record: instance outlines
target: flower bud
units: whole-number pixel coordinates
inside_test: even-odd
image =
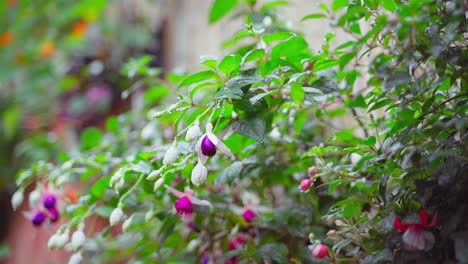
[[[152,209],[146,213],[145,216],[145,222],[147,223],[153,219],[154,213],[153,209]]]
[[[133,214],[132,216],[125,220],[122,227],[123,231],[127,231],[131,225],[133,220]]]
[[[82,246],[85,243],[86,237],[83,231],[78,230],[74,232],[71,239],[71,247],[75,250],[76,250]]]
[[[205,182],[207,175],[207,170],[205,166],[200,162],[199,161],[192,171],[191,178],[192,183],[196,186],[200,186],[201,184]]]
[[[314,241],[315,237],[315,235],[312,231],[310,234],[309,232],[309,239],[310,241]]]
[[[173,144],[166,152],[163,159],[163,164],[167,166],[169,166],[173,164],[177,159],[178,153],[176,148]]]
[[[191,141],[197,138],[201,135],[200,127],[199,126],[199,122],[197,121],[196,120],[195,124],[188,129],[186,135],[186,139],[187,141]]]
[[[300,184],[299,183],[299,188],[301,192],[308,192],[310,189],[313,183],[314,179],[312,178],[308,178],[303,180],[302,180]]]
[[[154,113],[153,118],[158,118],[165,114],[167,112],[165,111],[158,111]]]
[[[71,256],[68,262],[68,264],[81,264],[83,260],[83,258],[80,252],[77,252]]]
[[[328,236],[335,236],[337,233],[337,231],[333,229],[329,230],[326,234]]]
[[[48,246],[48,249],[52,249],[56,248],[58,237],[59,239],[59,235],[55,234],[53,235],[49,238],[47,246]]]
[[[123,179],[124,174],[124,170],[121,168],[117,170],[111,178],[110,183],[110,185],[114,185],[116,184]]]
[[[248,209],[242,214],[244,215],[242,215],[244,219],[247,223],[251,223],[256,216],[256,215],[252,210]]]
[[[149,180],[153,180],[160,176],[162,171],[162,169],[157,169],[159,170],[156,170],[150,173],[148,177],[145,179]]]
[[[114,185],[114,189],[118,192],[123,188],[125,184],[125,180],[122,178]]]
[[[109,219],[110,223],[110,226],[114,226],[116,224],[121,221],[121,220],[124,215],[124,213],[121,208],[115,208],[112,212]]]
[[[318,168],[316,166],[312,166],[308,168],[308,175],[311,177],[316,176],[314,175],[318,172]]]
[[[312,251],[312,255],[316,258],[317,258],[321,259],[326,257],[328,253],[328,247],[326,245],[322,244],[317,244]]]
[[[203,155],[210,157],[215,155],[216,153],[216,145],[211,141],[207,135],[203,138],[203,139],[201,143],[201,151]]]
[[[68,233],[64,233],[60,235],[59,235],[56,242],[56,247],[58,248],[62,248],[67,243],[69,238]]]
[[[347,226],[346,223],[341,220],[335,220],[335,225],[338,227],[346,227]]]
[[[37,189],[33,191],[29,194],[29,202],[30,206],[33,206],[39,202],[41,195],[41,194],[40,190]]]
[[[198,239],[194,239],[190,241],[187,246],[186,249],[189,252],[193,252],[201,243],[202,242]]]
[[[154,186],[153,191],[157,191],[162,185],[163,183],[164,185],[164,179],[165,181],[164,177],[159,178],[155,183]]]
[[[17,190],[13,195],[11,199],[12,206],[15,211],[22,203],[24,199],[24,195],[22,190]]]

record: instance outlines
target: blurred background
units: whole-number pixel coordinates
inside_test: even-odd
[[[207,55],[222,56],[238,48],[240,44],[227,41],[237,32],[243,29],[243,19],[232,15],[214,24],[207,22],[212,0],[37,0],[1,0],[0,5],[0,203],[2,215],[0,219],[0,263],[64,263],[67,257],[65,252],[47,250],[47,239],[54,230],[35,230],[20,212],[28,209],[22,207],[15,214],[11,209],[10,197],[14,190],[14,178],[18,171],[39,160],[54,161],[60,157],[60,153],[76,151],[79,145],[80,133],[89,126],[104,130],[107,118],[139,106],[133,100],[138,85],[124,73],[127,62],[144,55],[148,65],[157,69],[153,74],[163,78],[170,73],[181,74],[199,69],[200,56]],[[325,34],[332,31],[327,21],[309,20],[301,23],[301,17],[318,11],[314,0],[296,0],[280,9],[275,15],[289,27],[304,33],[314,53],[320,49]],[[260,3],[283,1],[256,1]],[[341,42],[339,33],[335,40]]]

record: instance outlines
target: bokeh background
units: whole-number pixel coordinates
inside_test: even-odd
[[[146,55],[150,66],[159,69],[154,74],[159,74],[163,77],[170,73],[193,72],[199,68],[200,56],[207,55],[222,56],[235,49],[239,43],[226,42],[243,27],[241,20],[232,15],[214,24],[208,24],[208,14],[213,1],[206,0],[1,0],[0,5],[0,204],[1,209],[0,226],[0,263],[65,263],[68,256],[65,252],[47,250],[47,238],[54,232],[53,227],[45,230],[35,230],[21,213],[14,213],[10,204],[10,197],[14,190],[14,178],[18,171],[39,160],[58,160],[61,152],[72,152],[78,149],[81,131],[90,127],[104,129],[107,118],[140,106],[133,101],[135,89],[140,89],[138,83],[125,77],[124,66],[130,59]],[[314,52],[318,51],[327,33],[337,34],[335,41],[342,44],[344,35],[334,31],[325,21],[311,20],[300,23],[301,18],[318,10],[316,1],[296,0],[292,4],[283,6],[277,15],[280,19],[284,18],[286,26],[304,33]],[[18,212],[27,209],[25,204]]]

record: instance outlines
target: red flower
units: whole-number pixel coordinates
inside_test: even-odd
[[[326,245],[322,244],[319,244],[315,246],[312,251],[312,255],[316,258],[317,258],[321,259],[326,257],[328,253],[328,247]]]
[[[419,224],[403,224],[401,218],[396,218],[394,222],[394,227],[404,233],[402,238],[408,250],[428,250],[432,248],[434,244],[435,239],[432,233],[428,231],[424,230],[432,227],[436,224],[437,220],[437,214],[433,217],[431,222],[429,224],[428,214],[425,209],[421,209],[418,213],[420,220],[421,220]]]

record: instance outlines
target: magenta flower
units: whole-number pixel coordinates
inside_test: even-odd
[[[42,224],[45,220],[46,219],[46,215],[41,211],[37,211],[34,215],[32,215],[31,221],[34,226],[38,226],[42,225]]]
[[[421,221],[417,224],[403,224],[401,218],[396,218],[394,222],[394,227],[404,233],[402,239],[408,250],[430,250],[433,246],[435,242],[434,235],[430,232],[423,229],[432,228],[437,222],[437,216],[432,217],[432,222],[428,223],[428,214],[425,209],[421,209],[418,213],[419,217]]]
[[[314,166],[312,166],[308,168],[308,174],[311,178],[312,177],[318,172],[318,168]]]
[[[205,163],[208,158],[214,156],[216,153],[217,149],[221,150],[224,153],[232,156],[232,154],[228,147],[213,133],[212,132],[213,127],[209,122],[206,127],[206,134],[200,139],[198,143],[199,155],[199,160],[203,163]]]
[[[302,180],[300,184],[299,185],[299,190],[302,192],[308,192],[310,189],[314,181],[314,179],[312,178],[308,178],[303,180]]]
[[[60,215],[58,210],[57,209],[53,207],[54,208],[50,208],[46,209],[48,210],[48,217],[50,221],[51,222],[53,223],[59,220]]]
[[[313,248],[312,253],[313,257],[320,259],[325,258],[327,256],[328,252],[328,247],[326,245],[322,244],[318,244]]]
[[[203,155],[210,157],[215,155],[216,153],[216,147],[206,134],[206,136],[203,139],[201,145],[201,151]]]
[[[175,205],[174,205],[178,214],[182,216],[189,215],[193,212],[193,205],[189,198],[187,196],[183,196],[176,201]]]
[[[256,216],[256,215],[252,210],[248,209],[247,210],[246,209],[242,215],[243,217],[247,223],[251,223]]]
[[[43,204],[45,208],[51,208],[55,207],[56,203],[56,197],[52,194],[48,194],[44,197],[43,202]]]

